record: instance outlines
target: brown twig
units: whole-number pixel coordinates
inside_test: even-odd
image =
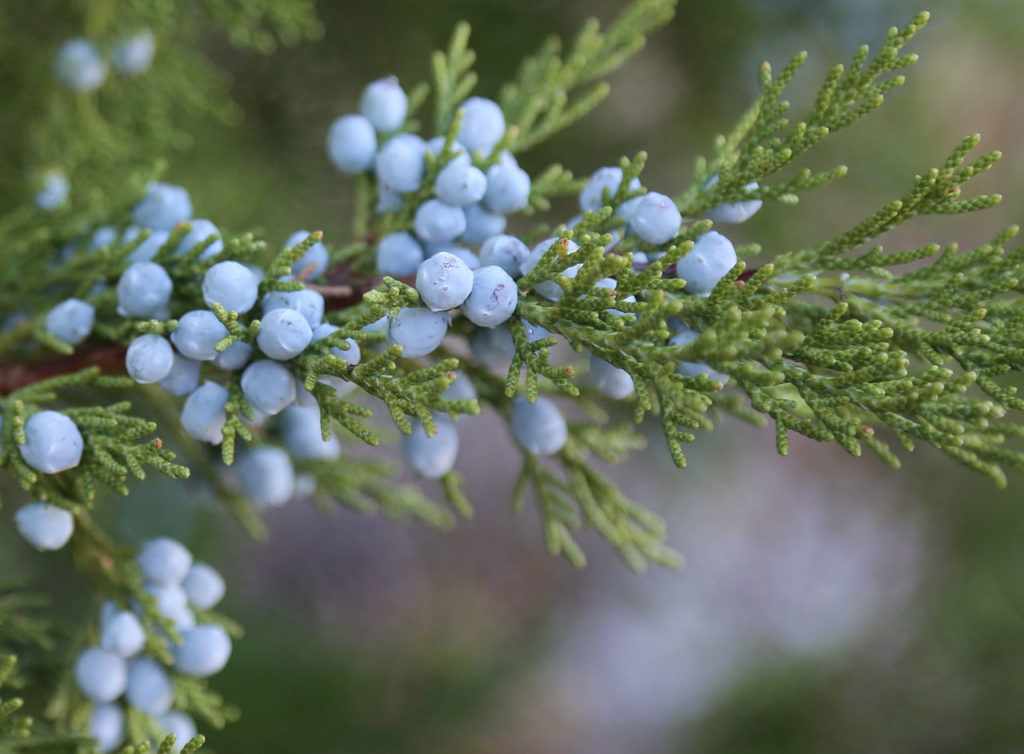
[[[33,361],[0,364],[0,395],[5,395],[32,384],[42,379],[72,373],[91,366],[99,366],[102,372],[107,373],[123,371],[126,348],[118,344],[105,344],[93,346],[85,346],[66,356],[53,356]]]

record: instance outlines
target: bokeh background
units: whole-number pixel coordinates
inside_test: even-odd
[[[1017,472],[1004,492],[926,449],[907,458],[902,472],[830,447],[797,441],[787,459],[776,457],[772,433],[727,420],[688,448],[689,468],[675,471],[654,428],[648,448],[615,474],[628,492],[669,519],[672,543],[688,557],[685,570],[631,574],[596,537],[585,541],[592,564],[582,573],[546,555],[534,512],[513,515],[508,504],[519,459],[499,419],[487,414],[462,422],[460,462],[478,516],[447,534],[340,511],[327,517],[300,501],[269,515],[270,542],[253,544],[198,488],[159,482],[115,508],[119,532],[128,541],[159,531],[179,536],[228,575],[226,610],[248,629],[214,686],[242,709],[242,721],[209,736],[216,752],[590,754],[685,752],[1018,752],[1024,749],[1024,478]],[[428,59],[460,18],[472,22],[482,94],[490,96],[549,32],[570,36],[587,15],[610,19],[625,1],[461,0],[376,0],[372,3],[320,1],[324,38],[266,57],[234,50],[211,31],[206,51],[229,72],[245,119],[235,128],[196,122],[194,148],[170,159],[167,178],[190,186],[198,213],[232,232],[257,228],[276,243],[298,228],[321,229],[336,243],[346,238],[351,186],[324,158],[323,140],[330,120],[353,109],[364,83],[392,72],[408,85],[429,76]],[[905,190],[914,175],[940,163],[960,138],[977,130],[1005,159],[973,189],[1006,193],[1002,206],[975,216],[916,223],[885,240],[895,247],[954,240],[973,247],[1024,216],[1023,0],[931,1],[932,21],[912,45],[922,59],[879,113],[827,142],[806,165],[849,164],[850,176],[788,208],[772,207],[730,233],[739,241],[757,240],[769,254],[831,237]],[[581,175],[644,148],[651,154],[644,184],[671,194],[689,185],[694,159],[756,96],[757,66],[764,58],[779,66],[800,49],[811,55],[792,92],[796,113],[804,111],[825,70],[912,16],[927,0],[682,0],[676,20],[612,80],[613,94],[589,118],[520,160],[532,172],[557,160]],[[91,609],[73,585],[58,585],[58,602],[70,614]],[[0,573],[25,559],[19,543],[5,540],[0,548]],[[568,201],[551,217],[555,223],[574,212]]]

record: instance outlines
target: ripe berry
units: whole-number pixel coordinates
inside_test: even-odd
[[[177,630],[181,630],[194,627],[196,618],[188,606],[187,594],[179,583],[168,584],[158,584],[151,582],[145,582],[144,589],[155,598],[157,612],[164,617],[170,619]]]
[[[371,82],[364,90],[360,99],[360,111],[378,132],[389,133],[398,129],[404,122],[407,111],[407,96],[399,84],[397,77],[391,76]]]
[[[155,51],[155,39],[153,33],[147,28],[133,35],[125,38],[112,47],[111,60],[114,69],[121,75],[131,77],[143,74],[150,68]]]
[[[229,397],[227,389],[214,382],[207,381],[189,395],[184,404],[180,416],[181,423],[187,434],[198,439],[218,445],[224,437],[222,432],[226,419],[225,405]]]
[[[342,173],[354,175],[364,172],[372,168],[377,149],[377,139],[372,123],[363,115],[349,114],[338,118],[330,126],[327,137],[327,151],[329,159]]]
[[[474,284],[474,274],[462,260],[449,252],[440,252],[424,261],[419,267],[416,278],[416,287],[424,303],[433,311],[442,311],[456,308],[469,296]]]
[[[212,308],[214,303],[220,303],[226,310],[241,313],[248,312],[254,305],[258,296],[259,281],[249,268],[235,261],[224,261],[212,265],[205,273],[202,285],[202,293],[205,303]]]
[[[523,264],[521,270],[523,275],[527,274],[532,271],[552,246],[557,242],[563,242],[563,239],[555,238],[548,238],[535,246]],[[563,289],[553,280],[544,280],[534,286],[534,290],[543,297],[556,302],[563,296]],[[569,267],[559,273],[569,278],[575,278],[583,264],[577,264]],[[577,243],[571,240],[566,240],[565,254],[570,255],[578,251],[579,247]]]
[[[72,514],[63,508],[44,502],[33,502],[23,506],[15,513],[14,520],[17,528],[22,537],[37,549],[43,551],[52,551],[60,549],[68,542],[74,531],[74,520]]]
[[[435,417],[437,432],[432,436],[427,435],[422,423],[414,420],[412,434],[402,436],[402,448],[404,457],[409,466],[419,475],[431,479],[436,479],[445,475],[453,468],[458,451],[459,439],[454,423],[444,417]]]
[[[65,173],[60,168],[51,168],[42,172],[38,181],[38,189],[34,197],[34,204],[40,209],[47,211],[53,211],[64,205],[67,200],[70,189],[70,184]]]
[[[170,371],[160,382],[160,386],[168,392],[176,396],[185,396],[192,392],[199,386],[200,374],[200,362],[188,358],[175,353]]]
[[[166,318],[166,311],[173,288],[172,280],[164,268],[158,264],[146,261],[132,263],[119,278],[116,289],[118,300],[118,314],[125,317],[142,318]]]
[[[435,182],[435,195],[446,204],[456,206],[463,206],[479,202],[488,190],[488,179],[480,169],[473,166],[468,155],[462,154],[452,160],[439,172]]]
[[[605,206],[604,193],[606,188],[609,199],[616,194],[621,184],[623,173],[621,167],[602,167],[593,173],[579,195],[579,205],[583,211],[596,211]],[[641,187],[639,179],[635,177],[629,184],[629,190],[635,190]]]
[[[182,644],[175,649],[175,666],[178,671],[186,675],[197,677],[206,677],[217,673],[226,665],[231,653],[231,639],[221,626],[211,624],[201,625],[182,633]]]
[[[483,204],[473,204],[464,208],[466,227],[459,240],[469,244],[481,243],[493,236],[503,233],[507,224],[507,220],[503,215],[491,212]]]
[[[471,97],[460,105],[463,115],[458,141],[472,152],[480,152],[486,156],[496,147],[504,135],[506,126],[504,116],[499,105],[492,100],[480,97]]]
[[[147,193],[133,208],[133,219],[139,225],[155,229],[172,230],[177,223],[187,220],[192,216],[192,204],[187,190],[182,187],[160,182],[150,182],[147,187]]]
[[[107,75],[107,65],[97,49],[89,40],[80,37],[67,40],[58,50],[53,65],[53,73],[58,83],[75,92],[86,93],[94,91],[104,83]]]
[[[321,322],[324,312],[325,304],[323,296],[317,291],[307,288],[296,291],[273,291],[264,296],[262,303],[262,307],[265,314],[276,309],[289,309],[297,311],[304,318],[311,328],[317,327]]]
[[[144,648],[146,636],[144,628],[136,615],[129,611],[119,611],[116,615],[105,622],[101,629],[100,644],[102,648],[124,658],[129,658],[139,653]]]
[[[656,192],[650,192],[642,197],[635,207],[630,222],[633,231],[643,240],[649,243],[658,245],[665,244],[677,235],[681,226],[682,218],[677,207],[670,197]]]
[[[144,578],[153,583],[164,585],[181,583],[188,573],[193,561],[191,552],[181,543],[171,538],[163,537],[145,541],[136,556],[136,562]]]
[[[469,376],[460,370],[454,372],[455,378],[451,385],[441,394],[443,398],[450,400],[475,400],[477,397],[477,392]]]
[[[412,358],[428,355],[438,347],[447,331],[449,320],[448,315],[443,312],[434,312],[426,308],[403,308],[394,317],[389,317],[387,335],[388,344],[397,344],[403,346],[403,355]]]
[[[514,400],[510,421],[510,428],[516,442],[525,450],[536,455],[553,455],[563,448],[568,438],[568,429],[564,418],[554,402],[544,397],[539,397],[533,404],[524,397],[520,396]]]
[[[150,657],[141,657],[134,660],[129,664],[126,691],[126,697],[130,706],[149,715],[161,715],[169,710],[174,700],[174,683],[159,662]]]
[[[394,191],[404,193],[416,190],[422,181],[425,169],[425,143],[419,136],[403,133],[393,137],[381,148],[375,159],[375,170],[378,181]]]
[[[439,243],[452,241],[459,237],[466,229],[466,217],[462,208],[448,205],[437,199],[430,199],[423,203],[417,210],[414,217],[414,230],[419,239],[428,243]]]
[[[486,194],[484,198],[484,202],[488,209],[494,212],[504,214],[520,211],[528,206],[531,186],[530,176],[523,170],[516,165],[499,162],[488,169],[486,180]]]
[[[187,595],[189,603],[200,610],[209,610],[218,604],[224,596],[226,589],[224,580],[220,573],[210,565],[200,562],[195,562],[191,567],[183,583],[183,587]]]
[[[51,410],[45,410],[36,413],[29,417],[24,426],[26,442],[18,447],[24,461],[33,468],[44,473],[53,474],[76,467],[80,462],[84,445],[82,436],[74,422],[65,414]]]
[[[341,453],[341,443],[332,433],[327,440],[323,439],[321,424],[321,412],[317,406],[291,406],[283,412],[281,423],[282,436],[289,451],[295,458],[302,460],[328,460],[338,458]]]
[[[240,383],[244,398],[254,408],[268,415],[275,415],[293,402],[296,396],[295,380],[290,369],[278,361],[267,359],[261,359],[250,364],[242,374]]]
[[[346,350],[336,346],[332,346],[330,350],[332,355],[336,357],[344,360],[351,365],[359,365],[361,358],[361,350],[359,344],[352,338],[346,338],[344,342],[349,346]],[[313,336],[313,341],[316,342],[328,337],[341,328],[327,323],[323,323],[314,329]]]
[[[175,735],[175,744],[171,751],[175,754],[179,754],[182,750],[197,734],[196,725],[190,716],[180,711],[174,710],[162,715],[157,718],[157,722],[166,735]]]
[[[522,274],[521,269],[530,252],[529,248],[520,240],[510,235],[496,235],[486,240],[481,247],[479,256],[481,265],[496,265],[500,267],[513,278],[517,278]]]
[[[183,255],[197,246],[208,240],[212,236],[220,236],[220,231],[214,223],[204,218],[190,219],[191,229],[182,239],[175,250],[175,254]],[[205,260],[217,255],[224,249],[223,239],[218,237],[198,255],[198,260]]]
[[[125,358],[126,371],[135,382],[142,384],[149,384],[161,381],[169,374],[173,366],[175,354],[169,341],[157,334],[143,334],[132,341],[127,350]]]
[[[687,282],[684,292],[697,295],[708,295],[717,284],[737,263],[737,257],[734,246],[728,238],[715,231],[710,231],[700,237],[692,249],[676,263],[677,276]]]
[[[763,203],[762,199],[751,199],[742,201],[725,203],[708,211],[707,217],[716,223],[743,223],[759,211]],[[705,184],[705,188],[710,188],[718,182],[719,178],[716,174]],[[747,190],[755,190],[759,188],[757,181],[748,183],[743,187]]]
[[[598,390],[609,397],[617,400],[625,398],[632,394],[634,389],[633,379],[627,371],[615,366],[591,353],[589,377],[591,381]]]
[[[491,328],[508,320],[515,311],[518,301],[518,288],[512,278],[500,267],[492,265],[480,268],[474,272],[471,292],[462,306],[462,311],[471,321],[479,326]]]
[[[77,345],[87,338],[91,332],[94,323],[95,313],[94,307],[90,304],[77,298],[68,298],[58,304],[49,311],[45,319],[45,328],[47,332],[56,338],[71,345]]]
[[[117,748],[124,738],[125,718],[124,712],[121,706],[115,703],[96,704],[90,713],[89,735],[98,741],[98,750],[103,754],[110,752]]]
[[[79,654],[74,667],[74,676],[76,684],[82,693],[93,702],[102,703],[112,702],[124,693],[127,683],[128,668],[124,658],[93,645]]]
[[[295,489],[295,477],[294,470],[289,454],[281,448],[274,446],[261,446],[253,449],[242,457],[238,471],[244,493],[254,505],[276,507],[284,505],[293,497]]]
[[[376,260],[378,274],[396,277],[407,277],[415,274],[424,257],[424,252],[422,247],[412,235],[406,232],[396,232],[383,237],[378,245]]]
[[[676,373],[686,376],[696,377],[702,374],[713,380],[724,384],[728,382],[730,376],[720,372],[705,364],[697,362],[679,362],[676,367]],[[700,332],[685,327],[669,339],[669,344],[675,346],[687,346],[699,337]]]
[[[183,356],[200,361],[212,361],[217,355],[216,344],[228,335],[228,331],[213,312],[204,309],[189,311],[179,319],[176,329],[171,333],[170,338],[174,345]]]
[[[143,230],[148,230],[149,234],[144,240],[140,242],[126,258],[127,262],[147,262],[153,259],[167,241],[170,235],[170,231],[157,229],[145,229],[137,225],[132,225],[125,230],[122,240],[127,244],[135,240]]]
[[[322,242],[318,241],[311,246],[292,266],[292,274],[296,276],[303,275],[302,280],[310,280],[320,276],[327,268],[329,260],[328,251]],[[310,232],[305,230],[299,230],[290,235],[285,243],[285,248],[291,248],[303,242],[310,236]]]
[[[226,349],[218,353],[213,360],[213,364],[219,368],[228,371],[236,371],[243,368],[248,364],[254,350],[253,346],[243,341],[235,341]]]
[[[268,357],[279,360],[288,360],[298,355],[308,346],[312,339],[312,329],[302,313],[292,309],[281,308],[268,311],[261,320],[261,325],[257,338],[257,345]]]

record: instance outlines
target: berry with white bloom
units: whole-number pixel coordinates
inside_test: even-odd
[[[292,274],[296,276],[303,275],[302,279],[312,279],[318,277],[326,270],[329,260],[328,251],[322,241],[317,241],[291,266]],[[290,235],[285,243],[285,248],[291,248],[303,242],[311,235],[309,231],[299,230]]]
[[[634,387],[633,379],[627,371],[615,366],[591,353],[589,377],[591,381],[598,390],[609,397],[617,400],[626,398],[633,393]]]
[[[86,649],[78,655],[74,668],[74,679],[80,691],[93,702],[102,703],[112,702],[124,693],[127,683],[128,668],[124,658],[95,646]]]
[[[179,352],[186,357],[200,361],[212,361],[217,355],[216,344],[228,335],[228,331],[212,311],[203,309],[186,312],[179,320],[176,328],[170,335],[170,339]]]
[[[346,350],[336,346],[331,346],[331,354],[336,357],[344,360],[351,365],[359,365],[361,358],[361,351],[357,342],[352,338],[346,338],[345,342],[349,347]],[[327,323],[323,323],[315,328],[313,332],[313,342],[323,340],[341,328]]]
[[[155,52],[155,37],[148,28],[133,35],[123,39],[112,48],[111,61],[114,68],[121,75],[131,77],[143,74],[150,68]]]
[[[144,583],[144,589],[155,598],[157,612],[164,617],[171,620],[176,630],[181,630],[195,627],[195,616],[189,608],[186,592],[180,584],[158,584],[151,582]]]
[[[287,452],[281,448],[274,446],[255,447],[240,460],[238,472],[243,491],[253,504],[257,506],[279,507],[285,504],[293,497],[295,489],[295,477],[293,465]]]
[[[440,252],[424,261],[419,267],[416,278],[416,288],[427,307],[436,312],[456,308],[469,296],[474,284],[474,274],[462,260],[449,252]]]
[[[294,309],[279,308],[267,312],[261,320],[261,325],[257,338],[257,345],[269,357],[279,360],[288,360],[303,352],[312,340],[312,329],[304,316]]]
[[[388,318],[387,339],[389,344],[397,344],[403,346],[403,355],[412,358],[428,355],[438,347],[447,331],[449,320],[448,315],[443,312],[434,312],[426,308],[403,308],[394,316]]]
[[[623,172],[620,167],[610,166],[601,168],[593,173],[579,195],[579,205],[583,211],[596,211],[605,206],[604,193],[606,188],[609,198],[613,197],[620,187],[623,176]],[[635,177],[629,184],[629,190],[635,190],[641,187],[639,179]]]
[[[170,709],[174,699],[174,683],[159,662],[150,657],[141,657],[134,660],[129,664],[126,691],[126,698],[131,707],[150,715],[162,715]]]
[[[77,345],[87,338],[91,332],[95,317],[95,308],[90,304],[77,298],[68,298],[58,304],[49,311],[45,319],[45,329],[52,336],[71,345]]]
[[[642,197],[635,207],[630,222],[632,230],[643,240],[649,243],[659,245],[666,243],[678,234],[682,223],[682,217],[672,199],[666,195],[655,192],[650,192]]]
[[[724,203],[708,211],[707,217],[716,223],[743,223],[759,211],[763,203],[762,199],[750,199],[741,201]],[[705,185],[706,189],[716,185],[720,177],[715,174]],[[759,184],[755,181],[745,185],[744,189],[748,191],[759,189]]]
[[[170,231],[158,229],[145,229],[134,224],[126,229],[122,240],[127,244],[136,239],[143,230],[149,230],[149,235],[125,257],[128,262],[147,262],[153,259],[170,237]]]
[[[692,249],[676,263],[677,277],[686,280],[685,293],[700,295],[709,294],[717,284],[736,264],[738,260],[734,246],[728,238],[715,231],[710,231],[700,237]]]
[[[486,156],[490,154],[505,134],[506,125],[503,113],[499,105],[492,100],[480,97],[471,97],[459,105],[463,112],[460,131],[457,140],[472,152],[480,152]]]
[[[142,384],[151,384],[163,380],[170,372],[173,366],[175,354],[169,341],[157,334],[143,334],[132,341],[127,350],[125,358],[126,371],[135,382]]]
[[[38,190],[34,197],[34,203],[40,209],[47,211],[53,211],[64,205],[67,200],[70,190],[70,183],[65,173],[60,168],[51,168],[42,172],[38,181]]]
[[[405,120],[408,105],[407,96],[399,84],[397,77],[391,76],[374,81],[366,86],[361,96],[359,108],[362,115],[366,117],[377,131],[384,133],[390,133],[398,129]]]
[[[432,436],[428,436],[421,422],[414,420],[412,434],[402,436],[402,448],[404,457],[409,466],[419,475],[431,479],[436,479],[445,475],[453,468],[458,451],[459,439],[454,423],[444,417],[435,417],[437,432]]]
[[[465,373],[460,370],[454,372],[455,378],[451,385],[441,394],[443,398],[450,400],[473,400],[477,398],[477,392],[470,378]]]
[[[175,649],[175,667],[183,674],[196,677],[206,677],[217,673],[226,665],[231,653],[231,641],[226,631],[219,625],[204,624],[182,633],[182,644]]]
[[[23,506],[15,513],[14,520],[19,534],[34,547],[42,551],[52,551],[60,549],[68,542],[74,531],[74,519],[69,511],[46,502],[33,502]]]
[[[94,706],[90,714],[89,735],[97,740],[98,750],[103,754],[113,751],[124,740],[125,722],[125,716],[122,707],[115,703],[105,703]]]
[[[400,193],[415,191],[422,182],[425,170],[425,142],[418,136],[403,133],[392,137],[380,150],[375,157],[375,172],[379,181],[393,191]]]
[[[528,206],[531,186],[531,180],[528,174],[516,165],[499,162],[488,169],[486,180],[486,194],[484,198],[485,205],[493,212],[507,214],[522,210]]]
[[[518,288],[509,274],[500,267],[493,265],[480,268],[473,273],[472,290],[462,306],[463,313],[474,323],[482,327],[494,327],[508,320],[515,311],[518,301]]]
[[[218,353],[213,360],[213,364],[219,368],[228,371],[236,371],[243,368],[249,361],[255,348],[243,341],[235,341],[226,349]]]
[[[206,381],[189,395],[184,404],[180,416],[181,423],[187,434],[198,439],[218,445],[223,439],[223,428],[226,421],[225,405],[229,397],[227,389],[214,382]]]
[[[296,388],[294,376],[289,368],[277,361],[269,359],[260,359],[247,366],[242,374],[240,383],[244,398],[252,407],[268,415],[276,415],[296,399]]]
[[[241,313],[247,312],[254,306],[258,296],[259,281],[249,268],[235,261],[224,261],[212,265],[205,273],[202,285],[202,293],[205,303],[212,308],[214,303],[220,303],[226,310]]]
[[[289,451],[296,458],[302,460],[328,460],[338,458],[341,453],[341,444],[337,437],[332,434],[324,441],[322,433],[320,408],[314,406],[291,406],[282,413],[281,429],[283,440]]]
[[[180,711],[174,710],[160,716],[157,721],[166,734],[175,736],[175,744],[171,751],[175,754],[179,754],[188,742],[196,736],[197,732],[196,725],[190,716]]]
[[[80,37],[67,40],[58,50],[53,63],[53,73],[58,83],[75,92],[86,93],[94,91],[104,83],[108,72],[107,65],[93,43],[86,39]]]
[[[26,442],[19,445],[19,450],[24,461],[33,468],[44,473],[53,474],[76,467],[80,462],[84,445],[82,435],[72,419],[59,411],[45,410],[36,413],[29,417],[24,426]]]
[[[459,240],[469,244],[481,243],[493,236],[503,233],[507,224],[505,216],[488,210],[483,204],[473,204],[463,208],[466,221],[466,227]]]
[[[440,243],[452,241],[459,237],[466,229],[466,217],[463,208],[449,205],[437,199],[430,199],[423,203],[417,210],[414,217],[414,229],[418,238],[427,243]]]
[[[100,646],[104,649],[124,658],[129,658],[139,653],[144,648],[146,636],[144,628],[136,615],[129,611],[120,611],[101,626]]]
[[[265,295],[262,301],[262,306],[264,313],[277,309],[291,309],[299,312],[312,329],[317,327],[321,322],[324,313],[325,305],[323,296],[318,292],[308,288],[295,291],[273,291]]]
[[[213,236],[219,236],[220,232],[216,225],[207,219],[197,218],[190,221],[191,229],[183,238],[175,250],[176,254],[183,255]],[[224,248],[223,240],[218,237],[199,254],[198,260],[205,260],[219,254]]]
[[[479,258],[471,251],[463,247],[455,246],[448,246],[441,250],[458,257],[472,272],[480,267]]]
[[[187,220],[192,216],[193,209],[188,191],[182,187],[160,182],[150,182],[147,187],[147,193],[135,206],[132,213],[134,221],[139,225],[150,228],[170,231],[180,222]]]
[[[696,377],[702,374],[715,381],[725,384],[729,379],[729,375],[722,373],[703,363],[697,362],[679,362],[676,367],[676,373],[686,376]],[[669,339],[669,344],[675,346],[686,346],[693,342],[699,337],[700,333],[689,328],[684,327]]]
[[[525,275],[532,271],[547,252],[557,242],[564,243],[565,254],[570,255],[578,251],[579,247],[575,241],[556,238],[548,238],[535,246],[521,267],[522,274]],[[553,301],[558,301],[564,293],[561,287],[553,280],[545,280],[535,285],[534,288],[538,295]],[[577,264],[569,267],[559,273],[569,278],[575,278],[583,264]]]
[[[144,542],[136,557],[136,562],[145,579],[156,584],[166,585],[179,584],[186,578],[193,561],[192,554],[183,544],[169,537],[161,537]]]
[[[463,206],[479,202],[484,196],[488,189],[488,179],[480,169],[472,165],[468,155],[462,154],[452,160],[439,172],[435,182],[435,194],[444,203],[455,206]]]
[[[349,114],[340,117],[331,124],[327,137],[327,151],[330,161],[344,174],[355,175],[369,170],[373,165],[377,149],[377,138],[372,123],[363,115]]]
[[[568,431],[565,419],[554,402],[541,396],[532,404],[527,398],[520,396],[513,403],[510,421],[510,428],[516,442],[527,452],[537,455],[552,455],[563,449],[568,437]]]
[[[199,385],[201,363],[175,353],[170,371],[160,382],[160,386],[168,392],[176,396],[184,396],[193,392]]]
[[[119,278],[116,288],[118,303],[118,314],[125,317],[144,318],[166,318],[166,311],[173,288],[172,280],[164,268],[158,264],[147,261],[140,261],[133,264],[126,269]]]
[[[389,275],[393,277],[406,277],[416,274],[417,269],[424,259],[424,250],[417,240],[408,232],[395,232],[383,237],[378,245],[376,257],[377,272],[381,275]]]
[[[224,596],[226,590],[225,581],[219,572],[211,566],[202,562],[194,562],[183,583],[188,600],[191,605],[201,610],[209,610],[216,606]]]
[[[426,151],[435,157],[440,159],[446,140],[446,136],[436,136],[426,142]],[[456,140],[452,143],[451,152],[452,156],[468,155],[466,148]]]
[[[517,279],[521,274],[522,266],[530,253],[530,249],[516,237],[509,235],[496,235],[486,240],[480,250],[480,263],[485,266],[496,265],[500,267],[512,277]]]

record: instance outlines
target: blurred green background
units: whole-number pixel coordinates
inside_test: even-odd
[[[209,736],[216,752],[451,752],[603,754],[627,752],[1016,752],[1024,750],[1024,480],[1016,473],[1004,492],[924,449],[894,473],[872,458],[851,459],[837,448],[796,441],[787,460],[775,456],[772,434],[727,421],[689,448],[690,468],[676,472],[655,433],[647,451],[615,473],[627,491],[669,518],[672,541],[689,559],[683,571],[629,574],[598,540],[587,540],[592,565],[583,573],[545,555],[534,514],[508,511],[518,458],[499,420],[487,415],[463,423],[460,461],[479,515],[449,535],[342,512],[326,519],[302,502],[270,514],[271,542],[252,544],[196,489],[160,484],[117,509],[126,539],[158,531],[179,535],[229,576],[225,612],[241,620],[249,633],[214,686],[242,708],[242,721]],[[167,178],[189,186],[199,214],[234,232],[258,227],[276,244],[297,228],[322,229],[337,244],[346,238],[352,186],[327,163],[322,142],[331,119],[354,109],[364,83],[392,72],[407,86],[429,76],[428,57],[461,18],[472,22],[483,95],[491,95],[548,32],[570,36],[586,16],[612,18],[622,1],[465,0],[322,2],[323,39],[265,57],[232,49],[211,32],[206,51],[233,76],[232,90],[246,117],[235,129],[196,122],[194,148],[171,159]],[[807,165],[849,164],[849,177],[790,208],[772,207],[730,233],[739,241],[757,240],[768,254],[832,237],[906,189],[914,175],[940,163],[962,136],[977,131],[1006,158],[972,190],[1005,192],[1003,205],[980,215],[914,224],[884,240],[894,246],[953,241],[975,246],[1024,215],[1023,1],[930,2],[933,20],[912,45],[922,59],[878,114],[826,143]],[[671,193],[688,186],[694,158],[745,109],[756,92],[757,65],[766,58],[778,67],[802,48],[811,56],[792,93],[797,114],[805,108],[826,69],[923,7],[887,0],[682,1],[676,20],[612,80],[613,94],[588,119],[521,160],[532,173],[557,160],[581,175],[643,148],[651,154],[644,184]],[[20,543],[2,542],[0,572],[28,557]],[[65,585],[67,611],[88,609]]]

